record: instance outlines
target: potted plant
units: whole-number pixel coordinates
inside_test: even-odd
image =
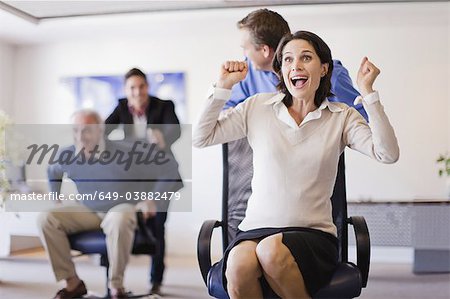
[[[5,137],[5,131],[7,126],[11,124],[11,120],[7,114],[0,110],[0,211],[3,209],[5,201],[7,191],[9,188],[9,183],[8,179],[6,175],[6,166],[5,164],[7,160],[6,154]]]
[[[441,154],[436,161],[439,165],[438,173],[440,177],[446,177],[447,181],[446,182],[447,192],[447,196],[450,200],[450,155],[447,153],[443,155]]]

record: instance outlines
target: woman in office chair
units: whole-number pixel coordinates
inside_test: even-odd
[[[202,147],[223,143],[247,137],[254,153],[254,174],[252,182],[253,193],[249,199],[245,218],[239,226],[240,232],[224,254],[224,286],[231,298],[263,298],[259,279],[263,276],[275,292],[282,298],[309,298],[330,280],[338,259],[336,229],[332,219],[332,209],[330,200],[335,180],[339,156],[347,146],[383,163],[394,163],[399,158],[399,150],[394,131],[372,86],[380,71],[366,57],[362,60],[357,79],[364,107],[369,114],[370,126],[356,110],[344,104],[329,102],[333,62],[330,49],[322,39],[311,32],[300,31],[285,36],[280,43],[274,57],[273,68],[281,80],[276,93],[258,94],[249,98],[235,108],[221,114],[221,110],[231,93],[231,87],[246,77],[247,71],[246,62],[228,61],[222,65],[219,79],[207,101],[194,134],[193,146]],[[261,51],[254,55],[264,55]]]

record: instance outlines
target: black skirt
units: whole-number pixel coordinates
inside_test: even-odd
[[[222,264],[222,272],[224,288],[226,290],[227,284],[225,274],[227,257],[231,249],[241,242],[246,240],[261,239],[278,233],[282,233],[282,243],[289,249],[295,260],[303,277],[307,291],[312,296],[329,282],[334,272],[338,262],[338,242],[337,238],[330,234],[319,230],[308,228],[291,227],[287,228],[266,228],[258,229],[242,232],[238,232],[237,236],[225,251]]]

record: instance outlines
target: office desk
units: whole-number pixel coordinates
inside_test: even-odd
[[[413,269],[414,273],[427,273],[450,272],[450,200],[431,199],[421,200],[403,201],[386,200],[380,201],[349,201],[348,206],[348,215],[360,215],[365,217],[368,224],[370,235],[372,245],[387,246],[405,246],[414,248],[414,262]]]

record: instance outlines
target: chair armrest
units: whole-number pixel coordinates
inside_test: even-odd
[[[215,220],[206,220],[203,224],[200,230],[197,243],[197,256],[200,268],[201,274],[206,285],[207,283],[207,279],[208,273],[211,267],[211,239],[214,228],[222,226],[222,222]]]
[[[356,239],[357,259],[357,266],[361,272],[362,280],[362,287],[366,287],[367,285],[370,263],[370,238],[367,224],[364,217],[358,216],[353,216],[348,219],[348,222],[353,225]]]

